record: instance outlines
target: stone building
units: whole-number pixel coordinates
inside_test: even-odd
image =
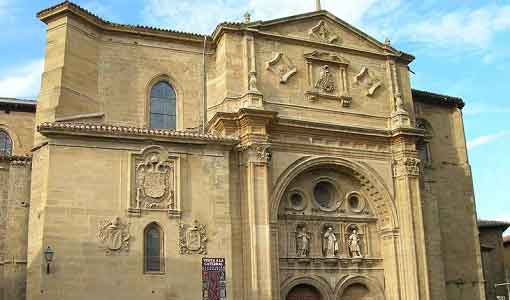
[[[480,242],[482,257],[482,263],[483,267],[486,291],[486,299],[497,299],[497,296],[508,296],[507,288],[503,286],[496,287],[496,284],[501,284],[506,282],[504,257],[505,259],[505,251],[503,243],[503,233],[510,225],[510,223],[498,221],[484,220],[479,220],[478,223]]]
[[[47,24],[47,41],[44,71],[35,119],[22,123],[36,129],[33,135],[0,118],[0,128],[11,135],[14,155],[31,154],[27,159],[3,158],[3,205],[7,210],[7,222],[2,223],[3,245],[15,245],[3,258],[3,300],[24,299],[26,282],[26,299],[173,299],[186,300],[217,297],[203,292],[202,258],[207,257],[225,259],[225,290],[227,299],[309,299],[334,300],[484,299],[485,293],[471,175],[463,129],[461,99],[411,89],[408,66],[415,58],[392,47],[389,41],[382,43],[323,10],[269,21],[252,21],[247,14],[243,23],[220,23],[209,36],[147,27],[116,24],[100,18],[68,1],[38,12],[38,18]]]

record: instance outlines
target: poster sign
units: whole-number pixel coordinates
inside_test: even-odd
[[[225,262],[225,258],[202,258],[202,270],[203,290],[202,294],[203,296],[203,300],[226,300],[226,285]]]

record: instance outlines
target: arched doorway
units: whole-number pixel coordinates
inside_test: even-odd
[[[319,291],[314,287],[310,285],[305,284],[301,284],[292,288],[288,294],[287,295],[286,300],[323,300],[323,299]]]
[[[369,289],[364,285],[360,283],[355,283],[346,288],[340,299],[343,300],[359,300],[372,299],[371,296],[372,296]]]

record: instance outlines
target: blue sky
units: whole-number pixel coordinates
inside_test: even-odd
[[[508,96],[510,84],[510,0],[477,1],[473,0],[454,1],[436,0],[404,1],[394,0],[322,0],[322,7],[380,40],[389,37],[396,48],[414,54],[417,58],[410,67],[417,74],[412,76],[413,87],[462,97],[467,104],[464,114],[470,161],[473,171],[479,218],[510,220],[510,198],[504,189],[510,182],[510,159],[506,156],[510,149],[510,100]],[[210,33],[218,22],[226,20],[240,20],[246,11],[250,11],[254,19],[267,19],[314,10],[315,0],[136,0],[76,0],[76,3],[111,21],[132,24],[142,24],[195,32]],[[32,98],[37,97],[44,54],[45,26],[35,18],[36,12],[58,2],[43,0],[0,0],[0,45],[2,52],[0,59],[0,96]]]

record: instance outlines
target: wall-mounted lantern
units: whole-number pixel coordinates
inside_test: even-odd
[[[50,274],[50,265],[53,260],[54,256],[54,252],[55,253],[49,245],[44,252],[44,256],[47,264],[46,267],[46,273],[49,274]]]

